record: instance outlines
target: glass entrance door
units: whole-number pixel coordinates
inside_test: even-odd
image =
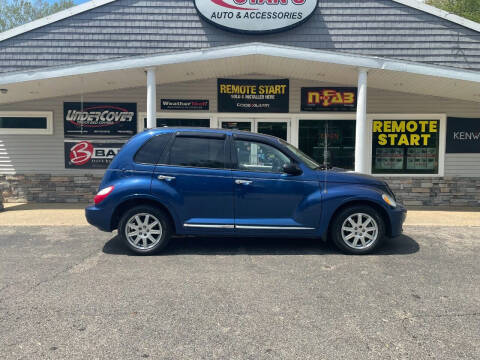
[[[272,120],[260,119],[256,121],[256,132],[277,137],[289,142],[289,120]]]
[[[248,131],[260,133],[275,136],[282,139],[286,141],[290,141],[290,128],[289,119],[268,119],[260,118],[256,119],[252,118],[241,118],[239,119],[220,119],[220,127],[226,129],[231,129]]]
[[[221,128],[226,129],[237,130],[250,131],[254,131],[254,120],[252,119],[223,119],[225,120],[221,120]]]

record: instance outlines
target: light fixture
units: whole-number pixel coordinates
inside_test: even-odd
[[[8,89],[2,88],[1,90],[0,88],[0,93],[3,94],[7,94],[8,93]]]

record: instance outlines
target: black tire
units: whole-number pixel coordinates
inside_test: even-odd
[[[140,205],[127,210],[122,216],[119,223],[118,233],[123,242],[129,249],[137,254],[146,255],[156,253],[165,248],[170,240],[172,233],[172,225],[168,216],[163,210],[152,206],[144,205]],[[137,235],[140,237],[138,241],[139,245],[136,246],[130,242],[126,232],[127,223],[137,215],[141,221],[150,220],[150,225],[154,223],[157,219],[161,228],[156,226],[150,230],[152,233],[161,230],[161,234],[150,234],[157,242],[155,243],[148,238],[144,238],[147,244],[145,248],[141,248],[144,243],[143,235]],[[140,232],[145,231],[141,234],[147,234],[147,229],[139,229]],[[131,237],[132,241],[136,240],[138,237]],[[148,219],[145,215],[149,215]],[[153,235],[161,235],[158,237]]]
[[[373,207],[366,205],[355,205],[344,209],[333,218],[330,228],[330,237],[335,245],[343,252],[347,254],[363,255],[371,253],[381,245],[385,239],[385,222],[381,215]],[[359,234],[359,239],[365,233],[365,229],[353,227],[351,223],[345,221],[351,216],[355,214],[365,214],[370,216],[375,221],[377,230],[375,239],[369,244],[363,248],[362,247],[361,240],[356,240],[361,243],[356,245],[361,248],[354,248],[352,244],[347,244],[348,240],[344,240],[342,234],[342,227],[345,222],[354,229],[356,229],[354,234]],[[364,236],[363,239],[367,242],[371,240]],[[343,234],[349,235],[352,233],[347,231]],[[373,232],[368,232],[368,235],[372,236]],[[355,235],[351,242],[355,241],[356,236]],[[363,218],[366,222],[366,217],[362,217]],[[357,217],[353,218],[358,221]]]

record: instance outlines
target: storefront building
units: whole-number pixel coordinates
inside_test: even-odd
[[[122,145],[137,132],[156,126],[193,126],[238,129],[274,135],[291,143],[326,166],[340,167],[385,178],[405,205],[479,206],[480,202],[480,25],[412,0],[339,1],[335,0],[100,0],[83,4],[69,10],[0,34],[0,190],[4,202],[89,202],[96,191],[104,170]]]

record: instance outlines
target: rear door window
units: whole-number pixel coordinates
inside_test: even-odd
[[[144,144],[137,152],[133,160],[138,164],[157,164],[160,158],[163,153],[168,142],[170,138],[170,134],[162,134],[153,137]]]
[[[213,138],[189,137],[177,136],[170,150],[170,154],[169,165],[184,166],[189,167],[210,168],[223,169],[225,166],[225,139]]]

